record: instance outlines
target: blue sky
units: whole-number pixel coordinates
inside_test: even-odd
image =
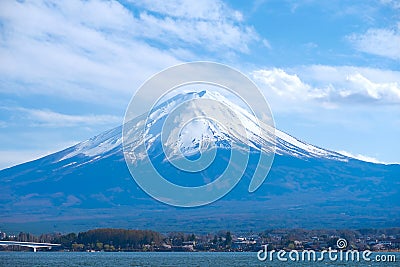
[[[277,128],[312,144],[329,149],[380,162],[399,162],[400,137],[400,0],[330,1],[284,1],[194,1],[77,1],[0,1],[0,169],[30,160],[67,147],[122,123],[124,112],[134,91],[151,75],[177,63],[196,60],[209,60],[224,63],[239,69],[257,83],[271,105]]]

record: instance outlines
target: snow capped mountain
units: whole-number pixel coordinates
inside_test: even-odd
[[[151,144],[161,137],[161,128],[169,113],[185,101],[202,98],[209,99],[221,102],[232,110],[236,111],[239,119],[246,129],[247,136],[240,136],[236,134],[230,134],[224,126],[214,121],[201,118],[193,121],[182,128],[175,143],[169,144],[173,148],[186,155],[192,155],[208,148],[213,145],[220,147],[231,148],[230,143],[233,141],[245,143],[255,149],[259,147],[257,144],[261,143],[270,145],[273,142],[276,146],[276,153],[280,155],[288,155],[300,158],[324,158],[341,161],[348,161],[349,157],[340,154],[336,152],[326,150],[299,140],[275,128],[276,140],[266,140],[261,138],[259,134],[260,130],[258,126],[256,117],[247,110],[228,99],[217,92],[201,91],[200,93],[192,92],[178,95],[156,106],[149,114],[145,133],[139,131],[143,129],[146,118],[142,115],[140,120],[134,120],[137,126],[134,130],[136,134],[140,134],[144,137],[142,141]],[[121,150],[122,139],[121,135],[122,131],[122,127],[120,126],[80,143],[66,151],[67,153],[58,161],[62,161],[80,155],[90,158],[116,153]],[[187,109],[183,111],[190,116],[197,116],[202,115],[201,108],[192,105]]]
[[[213,231],[225,228],[239,231],[263,229],[274,227],[333,227],[394,227],[400,224],[400,165],[387,165],[365,162],[311,145],[276,129],[273,135],[269,134],[272,129],[260,130],[257,120],[247,108],[231,99],[215,92],[202,91],[182,93],[157,104],[146,119],[146,114],[129,121],[129,130],[134,138],[126,140],[133,160],[138,162],[144,157],[140,147],[144,144],[159,172],[175,184],[186,186],[199,186],[213,181],[227,166],[231,149],[242,149],[241,145],[245,144],[250,147],[249,161],[242,177],[233,190],[215,203],[194,209],[180,209],[164,205],[151,198],[134,182],[125,162],[122,138],[123,126],[117,127],[64,150],[33,161],[0,171],[0,228],[15,231],[34,229],[42,229],[38,232],[65,231],[78,231],[100,226],[105,227],[149,228],[162,231]],[[186,172],[177,170],[167,164],[162,149],[162,144],[174,154],[194,159],[208,148],[217,148],[217,156],[209,169],[190,178]],[[248,188],[258,161],[260,147],[271,150],[271,144],[275,144],[275,159],[267,178],[255,193],[249,193]],[[214,106],[220,114],[239,119],[221,123],[206,118],[209,111],[200,104],[214,100],[222,103],[229,109]],[[188,118],[196,118],[178,128],[162,128],[166,125],[175,125],[168,121],[182,114]],[[245,132],[235,131],[238,123],[244,125]],[[177,115],[171,115],[178,106],[182,108]],[[199,101],[189,104],[182,104],[194,99]]]

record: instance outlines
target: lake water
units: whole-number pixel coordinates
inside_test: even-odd
[[[386,255],[391,254],[396,256],[396,262],[377,262],[373,261],[369,262],[362,261],[358,262],[333,262],[326,260],[319,262],[279,262],[278,260],[262,262],[257,259],[257,253],[245,252],[240,253],[224,252],[160,252],[156,253],[152,252],[122,252],[118,253],[98,252],[91,253],[87,252],[39,252],[35,253],[31,252],[0,252],[0,266],[5,266],[9,267],[16,266],[20,267],[45,266],[129,266],[133,267],[146,266],[244,266],[342,266],[400,266],[400,253],[374,253],[369,257],[374,260],[376,255]]]

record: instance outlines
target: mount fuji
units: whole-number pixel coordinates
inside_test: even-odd
[[[255,130],[257,125],[251,113],[216,92],[202,91],[179,94],[161,103],[151,111],[148,122],[151,126],[145,134],[142,129],[147,120],[144,115],[134,119],[135,135],[142,136],[153,161],[165,175],[171,177],[171,182],[185,186],[195,186],[208,183],[217,177],[229,162],[229,149],[236,149],[231,145],[246,143],[250,148],[249,163],[242,178],[230,193],[212,204],[195,208],[177,208],[158,202],[146,194],[133,180],[125,162],[122,144],[122,126],[109,130],[81,143],[45,157],[0,171],[0,228],[10,231],[50,232],[55,231],[79,231],[96,227],[146,228],[162,231],[184,231],[204,232],[225,229],[240,231],[255,231],[270,228],[350,228],[395,227],[400,225],[400,164],[387,165],[365,162],[306,143],[279,130],[275,130],[276,139],[261,138]],[[211,146],[216,146],[219,154],[208,170],[189,180],[185,172],[178,172],[166,163],[165,156],[160,148],[161,127],[169,112],[182,102],[191,99],[212,99],[220,101],[237,112],[246,129],[247,137],[232,133],[215,123],[205,120],[196,120],[182,129],[176,142],[170,144],[171,149],[188,158],[194,159]],[[252,193],[248,191],[251,178],[256,166],[258,150],[271,142],[275,143],[275,158],[268,176],[259,189]],[[135,153],[136,160],[141,161],[141,153]],[[195,106],[186,112],[198,112]]]

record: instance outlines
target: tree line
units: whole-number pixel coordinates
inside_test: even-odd
[[[54,242],[58,242],[65,248],[70,248],[74,250],[85,250],[89,249],[104,250],[142,250],[144,246],[149,245],[156,246],[161,244],[163,237],[160,233],[150,230],[137,230],[119,229],[106,228],[102,229],[95,229],[84,232],[80,232],[77,236],[75,233],[66,234],[54,239]]]
[[[164,234],[150,230],[139,230],[104,228],[100,228],[77,233],[63,234],[59,233],[43,234],[39,236],[22,232],[18,234],[0,238],[4,240],[53,243],[61,244],[61,246],[53,249],[58,250],[85,251],[89,250],[118,251],[180,251],[184,250],[217,251],[246,250],[253,250],[262,244],[269,243],[271,248],[310,248],[317,249],[323,247],[334,247],[338,238],[345,238],[348,242],[350,247],[354,245],[358,248],[364,249],[374,245],[375,240],[386,241],[390,241],[393,248],[398,248],[400,239],[400,228],[372,229],[360,229],[356,230],[348,229],[271,229],[258,233],[232,233],[229,231],[219,231],[214,233],[202,234],[175,232]],[[8,248],[0,247],[0,250],[22,250],[27,248],[14,247]],[[243,244],[244,237],[248,244]]]

